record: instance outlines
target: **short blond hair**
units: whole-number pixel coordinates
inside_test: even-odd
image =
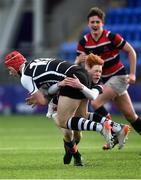
[[[91,53],[87,56],[86,63],[91,69],[94,65],[102,65],[103,67],[104,61],[100,56],[99,56],[92,53]]]

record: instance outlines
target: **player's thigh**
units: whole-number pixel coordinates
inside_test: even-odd
[[[58,104],[57,113],[57,122],[60,127],[66,128],[66,124],[68,120],[68,119],[72,117],[79,106],[81,102],[81,100],[75,99],[70,98],[66,96],[59,96]]]
[[[95,109],[96,109],[102,106],[106,103],[113,99],[117,96],[117,94],[111,87],[105,86],[104,85],[103,93],[98,96],[94,101],[91,101],[91,103],[94,108]]]
[[[87,118],[88,106],[88,100],[87,99],[83,99],[80,104],[75,113],[75,116],[82,117],[83,117]]]
[[[131,99],[128,93],[128,92],[123,95],[119,96],[117,96],[114,100],[114,101],[120,111],[123,113],[127,120],[131,121],[136,119],[137,117],[137,116],[134,109],[133,105],[131,101]]]

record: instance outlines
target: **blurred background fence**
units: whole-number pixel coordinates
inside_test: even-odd
[[[87,25],[86,16],[90,7],[97,6],[105,10],[107,16],[106,17],[105,28],[110,30],[113,32],[118,32],[128,41],[133,45],[137,53],[137,83],[129,88],[129,92],[132,98],[136,110],[141,114],[141,44],[141,0],[0,0],[0,76],[0,113],[6,114],[17,113],[46,113],[46,107],[37,107],[33,109],[25,104],[25,98],[27,97],[27,93],[21,86],[19,82],[8,77],[8,74],[5,69],[3,63],[3,58],[6,53],[16,49],[22,52],[26,56],[28,60],[39,57],[56,57],[65,59],[73,63],[76,56],[76,48],[78,40],[89,31]],[[112,113],[119,113],[111,102],[107,106]],[[122,54],[122,59],[128,70],[129,67],[128,59],[125,54]]]

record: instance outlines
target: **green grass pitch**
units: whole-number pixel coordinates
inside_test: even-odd
[[[99,134],[95,132],[83,132],[83,137],[79,145],[79,149],[83,157],[84,165],[83,167],[74,167],[73,162],[69,165],[64,165],[62,160],[64,152],[63,145],[63,137],[61,132],[55,125],[53,121],[48,119],[42,115],[24,115],[22,116],[0,116],[0,179],[141,179],[141,138],[132,128],[129,137],[129,138],[124,149],[120,150],[116,147],[112,150],[108,151],[103,151],[101,146],[105,143],[103,137]],[[125,120],[120,117],[114,117],[115,121],[119,120],[120,122],[127,123]]]

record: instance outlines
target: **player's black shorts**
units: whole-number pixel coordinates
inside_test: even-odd
[[[65,96],[75,99],[82,99],[86,98],[84,94],[78,89],[67,86],[63,87],[61,87],[59,95]],[[75,74],[82,84],[83,84],[89,88],[90,88],[90,83],[91,85],[90,81],[90,78],[86,70],[84,69],[80,69],[76,71],[72,73],[72,72],[66,76],[73,77],[73,74]]]

